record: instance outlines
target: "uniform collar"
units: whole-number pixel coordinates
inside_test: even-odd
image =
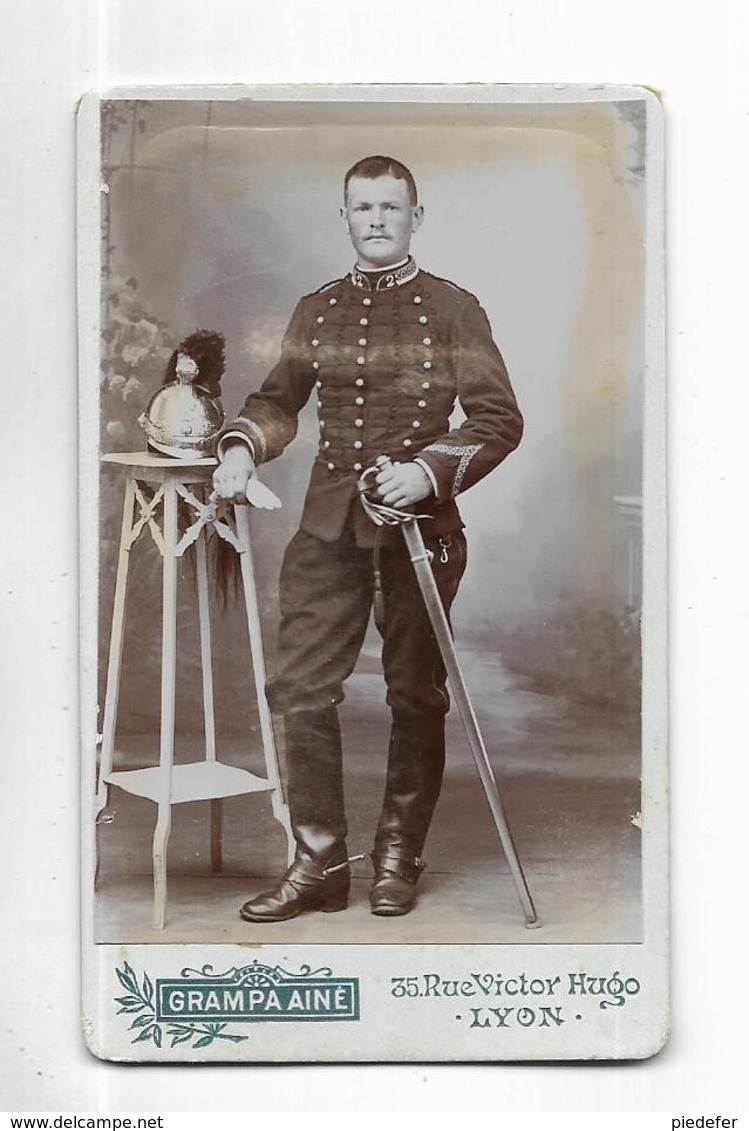
[[[385,291],[404,284],[412,280],[418,273],[419,269],[413,257],[409,257],[404,263],[382,271],[362,271],[356,265],[349,276],[352,285],[358,289],[366,291]]]

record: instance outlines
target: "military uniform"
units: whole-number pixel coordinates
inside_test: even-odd
[[[445,608],[449,610],[465,566],[465,543],[455,497],[483,477],[519,444],[523,424],[504,364],[481,306],[469,292],[418,268],[412,258],[398,268],[374,272],[356,270],[299,301],[284,338],[281,357],[259,391],[250,395],[228,431],[250,441],[258,464],[277,457],[296,434],[298,413],[312,394],[317,399],[319,442],[298,532],[287,549],[280,580],[281,621],[277,671],[267,687],[271,707],[285,716],[289,804],[298,842],[319,859],[345,858],[346,823],[343,808],[340,738],[335,707],[343,699],[343,683],[353,668],[364,638],[372,600],[372,568],[376,529],[357,500],[359,474],[384,453],[397,463],[417,459],[430,479],[435,492],[417,505],[426,544],[434,552],[433,567]],[[399,531],[388,529],[380,558],[385,603],[383,665],[393,719],[385,798],[374,850],[400,861],[403,868],[416,868],[440,788],[444,761],[444,717],[448,707],[444,669]],[[451,431],[448,421],[458,399],[466,418]]]
[[[277,457],[294,437],[298,412],[315,391],[319,418],[320,449],[313,467],[300,529],[327,542],[340,537],[355,498],[358,475],[380,454],[389,454],[394,461],[418,458],[431,470],[436,497],[419,505],[420,512],[431,514],[433,533],[461,528],[454,497],[478,481],[516,447],[522,434],[522,421],[500,353],[494,343],[486,316],[474,296],[453,284],[417,268],[412,258],[400,271],[379,273],[374,283],[369,272],[355,271],[299,301],[284,339],[281,358],[258,393],[251,394],[231,430],[243,432],[252,441],[258,463]],[[357,545],[373,546],[374,527],[357,506],[354,521]],[[449,418],[458,397],[467,420],[459,427],[449,432]]]

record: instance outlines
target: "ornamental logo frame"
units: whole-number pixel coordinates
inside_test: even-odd
[[[246,1040],[247,1036],[227,1031],[227,1023],[359,1021],[360,1017],[359,978],[335,977],[329,967],[314,969],[304,964],[297,974],[256,961],[217,974],[209,963],[200,969],[184,968],[178,977],[151,979],[146,971],[140,980],[128,962],[114,970],[126,995],[114,997],[119,1007],[116,1013],[134,1015],[130,1027],[133,1032],[131,1043],[153,1041],[160,1049],[166,1036],[172,1046],[188,1042],[195,1048],[225,1040],[235,1043]]]

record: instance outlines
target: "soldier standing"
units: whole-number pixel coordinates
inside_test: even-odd
[[[523,421],[484,310],[470,293],[417,267],[409,246],[424,217],[413,178],[407,167],[390,157],[374,156],[358,161],[345,176],[342,215],[358,259],[352,272],[300,300],[285,334],[280,361],[222,436],[214,485],[222,497],[241,502],[256,465],[277,457],[296,435],[297,415],[315,391],[320,438],[299,529],[286,550],[280,578],[281,617],[277,669],[266,689],[271,709],[285,718],[287,795],[297,848],[295,860],[275,887],[244,904],[239,914],[253,922],[278,922],[310,910],[336,911],[346,908],[350,882],[338,707],[364,640],[377,581],[376,620],[383,639],[382,661],[392,719],[384,799],[374,841],[371,910],[376,915],[403,915],[414,906],[423,847],[441,787],[445,757],[446,673],[399,529],[375,528],[357,501],[358,476],[384,453],[393,461],[376,478],[382,502],[401,509],[417,505],[442,603],[448,613],[466,565],[466,547],[455,497],[493,469],[520,443]],[[448,420],[457,399],[466,418],[451,431]]]

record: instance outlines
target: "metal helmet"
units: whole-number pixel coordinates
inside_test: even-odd
[[[224,423],[224,413],[220,398],[220,378],[223,372],[224,337],[209,331],[198,331],[184,340],[170,358],[162,387],[153,395],[139,421],[148,438],[149,445],[162,453],[179,458],[189,458],[212,454],[219,433]]]

